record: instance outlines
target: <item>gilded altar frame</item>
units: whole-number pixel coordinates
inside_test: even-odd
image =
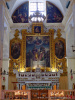
[[[62,73],[63,76],[67,75],[67,68],[66,57],[65,59],[66,55],[66,44],[65,39],[60,36],[62,36],[61,31],[61,29],[58,29],[57,32],[57,36],[54,40],[54,53],[55,51],[55,46],[56,42],[61,41],[64,45],[64,55],[60,60],[56,55],[55,53],[55,59],[54,57],[55,61],[55,65],[58,70],[61,69],[63,69],[63,75]]]
[[[54,29],[49,29],[49,32],[45,33],[44,31],[43,33],[43,23],[33,23],[32,26],[32,33],[28,33],[26,29],[22,29],[21,31],[22,35],[22,39],[19,39],[18,36],[19,31],[17,29],[14,36],[16,37],[14,38],[10,41],[10,49],[11,47],[11,45],[13,41],[19,41],[21,44],[21,53],[19,58],[18,59],[14,59],[11,57],[11,48],[10,50],[10,62],[9,69],[9,73],[13,73],[13,64],[14,62],[18,64],[19,68],[24,69],[26,65],[26,37],[29,36],[49,36],[50,38],[49,44],[50,46],[49,45],[50,49],[50,67],[46,67],[46,69],[43,67],[41,69],[42,71],[47,70],[45,71],[52,71],[52,69],[57,68],[58,68],[58,64],[62,62],[63,66],[63,69],[62,66],[61,65],[59,69],[61,69],[62,68],[64,73],[63,75],[67,75],[67,68],[65,56],[66,56],[66,51],[65,38],[64,40],[61,36],[60,30],[61,31],[59,28],[57,31],[57,36],[54,40]],[[58,59],[55,54],[55,42],[58,41],[59,40],[63,41],[64,45],[65,53],[63,58],[62,59]],[[40,33],[38,32],[39,33],[34,32],[34,27],[36,26],[40,26],[41,28],[41,32]],[[31,71],[31,67],[27,67],[26,70],[27,71]],[[32,66],[32,70],[34,71],[35,70]]]
[[[10,60],[11,58],[14,62],[21,59],[22,51],[20,49],[20,57],[19,55],[18,59],[14,59],[11,54],[11,50],[13,49],[11,49],[12,43],[20,43],[22,46],[22,40],[19,38],[17,37],[19,36],[18,33],[20,31],[16,30],[15,31],[14,37],[15,36],[11,41],[10,39],[10,50],[9,54]],[[21,46],[21,48],[22,48],[22,47]]]
[[[54,50],[53,48],[54,46],[53,40],[54,36],[54,30],[52,29],[50,29],[48,33],[44,33],[43,30],[43,23],[33,23],[32,28],[32,33],[28,33],[26,29],[24,29],[21,31],[22,35],[22,66],[26,66],[26,37],[29,36],[49,36],[50,38],[49,44],[50,52],[50,67],[46,67],[46,70],[48,71],[52,70],[50,68],[52,65],[54,68],[54,58],[53,60],[54,52],[53,54]],[[39,33],[34,32],[34,27],[36,26],[40,26],[41,28],[41,32]],[[27,69],[26,67],[26,71],[30,71],[31,69],[29,66]],[[41,70],[45,70],[44,66],[43,68],[42,66]],[[36,69],[32,67],[32,71],[33,70],[34,70]]]
[[[39,35],[43,34],[43,24],[41,23],[33,23],[32,28],[32,34],[36,35],[40,34]]]
[[[11,41],[10,39],[10,45],[9,58],[10,58],[9,63],[9,75],[15,75],[13,73],[13,69],[16,68],[18,69],[18,66],[21,67],[21,63],[22,51],[22,41],[19,37],[18,39],[19,34],[19,30],[17,28],[15,31],[14,37]],[[11,50],[12,43],[17,43],[17,42],[21,44],[20,55],[17,59],[14,59],[11,54],[11,52],[12,48]],[[14,64],[15,62],[15,66]]]

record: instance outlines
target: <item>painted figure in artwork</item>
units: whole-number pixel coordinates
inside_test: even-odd
[[[35,29],[35,32],[39,33],[39,28],[37,26]]]
[[[60,59],[64,57],[64,43],[63,42],[59,40],[59,41],[55,43],[55,53],[58,59],[59,58]]]
[[[63,18],[63,15],[62,14],[57,7],[48,1],[46,3],[47,10],[46,8],[47,16],[47,23],[58,23],[62,22]]]
[[[16,10],[13,14],[12,17],[13,23],[28,23],[28,16],[29,12],[28,14],[29,10],[28,9],[29,5],[28,7],[29,3],[27,2],[25,3],[18,8]]]
[[[14,41],[11,46],[11,55],[14,59],[18,59],[20,55],[21,45],[19,42],[15,43]]]
[[[41,33],[41,26],[35,26],[34,29],[34,33]]]
[[[44,37],[38,36],[39,37],[35,36],[27,36],[26,41],[26,66],[29,67],[34,64],[36,63],[38,65],[39,64],[40,65],[41,63],[41,66],[45,66],[50,67],[50,57],[49,44],[49,37],[47,36],[42,36]],[[31,54],[30,52],[31,50]]]

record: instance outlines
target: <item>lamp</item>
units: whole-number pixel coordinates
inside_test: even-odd
[[[58,69],[56,68],[51,68],[51,72],[58,72]]]
[[[20,67],[19,72],[25,72],[25,68],[21,68]]]
[[[34,12],[33,15],[30,15],[29,20],[31,22],[41,22],[45,21],[46,17],[45,18],[44,14],[40,13],[39,10],[36,10],[35,14]]]
[[[71,48],[72,46],[72,51],[75,52],[75,46],[72,45]]]

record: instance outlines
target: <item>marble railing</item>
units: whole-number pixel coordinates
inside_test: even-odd
[[[31,100],[31,91],[29,90],[4,90],[3,93],[4,91],[3,95],[4,93],[3,99],[5,100],[16,99],[20,99]]]
[[[62,99],[66,100],[64,99],[69,100],[67,99],[73,100],[71,99],[75,100],[75,90],[48,90],[45,92],[49,94],[45,96],[47,97],[42,97],[38,94],[38,97],[37,95],[36,99],[39,98],[43,98],[43,99],[44,100],[44,98],[45,98],[48,100],[54,99],[53,100],[58,99]],[[17,100],[19,99],[30,100],[31,100],[32,96],[31,94],[34,94],[30,91],[32,90],[4,90],[3,93],[4,96],[2,97],[4,97],[3,100],[18,99]],[[37,93],[41,90],[36,90],[36,94]]]
[[[75,90],[48,90],[48,100],[54,99],[52,100],[57,99],[63,99],[66,100],[64,99],[68,100],[70,99],[70,100],[74,99],[75,100]]]

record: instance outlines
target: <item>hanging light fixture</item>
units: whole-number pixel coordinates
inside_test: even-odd
[[[29,22],[44,22],[46,20],[46,16],[45,18],[44,14],[40,13],[38,9],[35,13],[32,14],[34,15],[30,15],[29,18]]]

